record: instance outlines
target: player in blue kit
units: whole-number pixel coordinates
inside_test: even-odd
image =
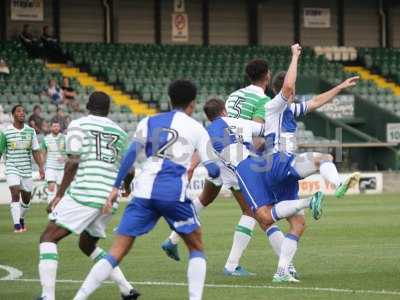
[[[289,154],[294,154],[297,150],[297,144],[296,133],[297,127],[296,118],[304,116],[330,102],[338,94],[345,89],[355,85],[360,77],[351,77],[330,90],[314,97],[310,100],[306,102],[294,103],[287,104],[282,114],[281,128],[279,142],[279,150]],[[339,198],[343,197],[349,187],[355,185],[359,179],[359,173],[355,172],[342,183],[337,170],[333,163],[333,157],[329,154],[313,152],[298,155],[304,157],[304,162],[308,162],[304,166],[306,173],[301,173],[303,178],[315,173],[320,172],[322,176],[336,188],[335,196]],[[277,200],[292,199],[298,199],[299,184],[297,179],[290,178],[282,183],[281,186],[274,191],[274,195]],[[281,265],[285,264],[285,256],[281,257],[281,249],[285,236],[276,225],[272,225],[267,231],[270,241],[274,240],[275,247],[273,247],[277,255],[282,259]],[[290,227],[289,231],[294,239],[298,239],[303,233],[305,229],[305,221],[304,212],[301,212],[289,219]],[[274,78],[272,84],[272,90],[277,95],[282,88],[286,74],[286,72],[280,72]],[[290,273],[298,280],[298,274],[295,272],[291,272],[292,264],[288,267]],[[276,276],[275,281],[279,281],[281,278]],[[298,168],[303,168],[300,164]]]
[[[297,65],[301,50],[300,45],[293,45],[292,50],[292,60],[280,91],[266,106],[265,128],[266,144],[262,157],[249,157],[239,164],[237,171],[239,182],[246,200],[255,212],[256,218],[271,240],[271,234],[280,233],[280,239],[277,243],[276,251],[279,256],[278,270],[273,278],[273,282],[295,282],[299,281],[290,273],[289,267],[297,249],[297,243],[304,229],[304,208],[311,208],[314,219],[320,219],[322,212],[323,194],[318,191],[312,198],[298,199],[298,180],[306,177],[319,171],[324,178],[338,187],[337,195],[342,196],[352,184],[356,183],[359,175],[355,174],[341,184],[336,168],[332,162],[332,157],[328,155],[319,153],[305,153],[297,156],[281,148],[290,145],[291,140],[287,141],[283,138],[294,131],[293,117],[305,113],[308,107],[304,104],[292,104],[297,74]],[[274,226],[270,227],[273,223],[285,217],[290,223],[290,229],[286,237]],[[353,86],[356,80],[349,80],[342,84],[342,88]],[[316,103],[311,101],[309,109]]]
[[[201,300],[206,273],[206,262],[202,242],[200,224],[191,201],[186,197],[187,177],[187,172],[193,153],[197,151],[211,178],[219,178],[220,170],[215,161],[217,157],[211,146],[209,135],[202,125],[190,117],[195,107],[196,88],[190,81],[178,80],[171,84],[168,91],[173,111],[145,118],[138,124],[133,141],[123,161],[112,191],[104,208],[105,212],[110,210],[117,197],[121,184],[134,162],[139,152],[144,150],[147,158],[144,164],[142,172],[135,178],[133,198],[126,208],[116,232],[117,236],[107,256],[96,263],[86,278],[74,299],[79,300],[85,299],[97,289],[130,250],[136,238],[147,233],[153,229],[160,217],[163,217],[174,231],[178,232],[187,245],[189,252],[189,262],[187,271],[190,300]]]

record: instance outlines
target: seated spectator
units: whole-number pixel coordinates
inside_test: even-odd
[[[33,37],[33,36],[30,31],[30,27],[29,24],[25,24],[24,23],[22,32],[20,33],[18,37],[20,41],[26,48],[31,56],[36,57],[43,57],[43,48],[39,41]]]
[[[49,43],[57,43],[57,39],[56,39],[51,35],[49,26],[47,25],[45,25],[42,30],[42,36],[41,34],[40,39],[44,44]]]
[[[79,103],[75,98],[76,94],[74,89],[71,87],[70,86],[69,82],[69,78],[65,77],[63,79],[63,83],[61,88],[63,92],[64,99],[63,103],[67,105],[69,107],[74,111],[79,111]]]
[[[41,130],[41,132],[44,136],[50,133],[50,126],[48,121],[44,120],[42,123]]]
[[[41,131],[41,129],[36,123],[34,119],[32,119],[28,121],[28,125],[34,129],[36,133],[36,135],[40,135]]]
[[[46,91],[46,93],[50,98],[52,103],[56,105],[64,103],[63,102],[63,93],[62,89],[58,87],[55,79],[50,79],[48,83],[48,87]]]
[[[64,114],[64,111],[60,108],[58,107],[56,111],[56,115],[51,119],[50,123],[54,123],[52,122],[58,123],[60,124],[61,130],[63,133],[66,130],[70,122],[70,118]]]
[[[5,61],[1,58],[0,59],[0,74],[2,74],[9,75],[10,73],[9,67],[7,65]]]
[[[29,117],[28,122],[31,123],[31,121],[34,121],[35,126],[37,126],[39,130],[42,126],[42,124],[44,120],[42,116],[42,109],[39,105],[35,105],[33,109],[32,115]]]

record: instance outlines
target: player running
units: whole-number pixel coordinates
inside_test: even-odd
[[[42,296],[38,299],[55,300],[55,288],[58,263],[58,254],[57,243],[72,233],[80,235],[79,240],[79,249],[96,262],[107,254],[97,246],[98,239],[106,237],[106,225],[110,220],[113,213],[102,214],[101,210],[105,203],[108,195],[111,191],[127,141],[127,133],[107,117],[110,109],[110,97],[102,92],[94,92],[89,98],[87,106],[90,115],[72,121],[68,127],[66,139],[66,153],[68,157],[65,163],[65,169],[61,184],[48,208],[50,221],[41,236],[39,248],[40,253],[39,272],[42,289]],[[118,285],[123,299],[137,299],[140,294],[131,286],[124,276],[121,270],[117,267],[107,276]]]
[[[74,299],[79,300],[85,299],[96,290],[122,260],[129,251],[136,238],[145,234],[153,229],[160,217],[163,217],[172,229],[179,233],[186,244],[189,251],[189,260],[187,272],[190,300],[201,300],[206,273],[206,262],[203,250],[201,229],[199,221],[192,204],[191,200],[186,197],[187,180],[187,172],[193,152],[197,150],[202,161],[207,170],[210,177],[215,178],[219,177],[219,168],[213,161],[216,157],[211,146],[209,136],[201,124],[190,117],[195,107],[196,88],[190,81],[178,80],[169,85],[169,94],[173,110],[143,119],[138,125],[133,142],[124,158],[112,191],[104,208],[105,212],[111,207],[115,200],[123,179],[141,151],[145,151],[147,159],[143,166],[143,170],[135,179],[134,185],[133,198],[126,208],[117,230],[117,236],[108,254],[93,267]]]
[[[9,125],[0,135],[0,157],[5,154],[5,160],[7,183],[11,193],[11,214],[14,225],[14,232],[18,233],[26,231],[25,217],[30,205],[31,195],[33,185],[32,176],[32,155],[39,167],[40,178],[43,179],[44,175],[43,161],[35,130],[24,123],[25,121],[25,110],[23,106],[19,104],[13,107],[11,112],[14,120],[13,124]],[[20,196],[22,201],[20,203]]]
[[[271,99],[264,94],[271,79],[271,75],[266,61],[257,59],[251,61],[247,64],[245,69],[246,75],[252,84],[234,92],[229,96],[225,104],[228,117],[236,119],[252,120],[256,122],[264,123],[265,111],[264,105]],[[256,221],[251,210],[244,200],[239,188],[235,174],[229,168],[221,167],[221,178],[225,187],[231,190],[243,213],[235,229],[231,250],[224,268],[224,274],[234,276],[248,276],[254,274],[249,272],[243,267],[239,265],[240,258],[250,242]],[[197,213],[210,204],[216,199],[222,187],[216,183],[206,178],[202,193],[193,202],[195,208]],[[169,237],[161,246],[168,256],[176,260],[180,260],[177,245],[179,241],[179,235],[172,231]],[[195,155],[188,172],[192,174],[199,162],[197,156]],[[260,141],[256,139],[253,140],[258,148]],[[209,132],[212,138],[212,134]]]
[[[55,194],[56,186],[60,186],[63,175],[65,160],[65,135],[60,132],[61,128],[59,122],[53,121],[50,128],[51,132],[43,138],[41,147],[44,153],[45,157],[46,164],[45,171],[45,178],[48,184],[47,198],[49,204],[53,199]]]

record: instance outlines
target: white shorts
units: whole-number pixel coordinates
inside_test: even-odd
[[[47,182],[56,182],[57,185],[60,185],[63,177],[64,170],[46,169],[45,172],[45,178]]]
[[[7,183],[9,187],[14,186],[20,186],[20,189],[27,192],[31,192],[33,188],[33,181],[31,177],[27,178],[24,178],[18,175],[14,174],[10,174],[6,176]]]
[[[58,225],[68,230],[73,233],[80,235],[83,231],[87,231],[91,236],[99,238],[106,238],[106,227],[112,216],[112,214],[104,215],[100,209],[91,207],[80,204],[67,195],[65,195],[60,201],[48,218],[53,221]]]
[[[222,181],[222,183],[226,188],[236,190],[236,191],[240,190],[240,189],[236,175],[232,169],[228,168],[225,164],[219,163],[218,162],[218,166],[220,167],[220,177]],[[208,180],[218,186],[219,184],[209,177]]]

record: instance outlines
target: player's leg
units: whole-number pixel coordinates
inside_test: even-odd
[[[177,232],[183,239],[189,251],[189,259],[187,273],[189,292],[189,300],[201,300],[202,298],[203,291],[206,274],[206,261],[203,249],[202,239],[199,221],[191,200],[187,199],[183,202],[179,201],[155,201],[158,210],[165,219],[171,228]]]
[[[83,253],[92,259],[95,263],[106,256],[107,252],[98,246],[97,247],[97,243],[100,237],[93,237],[89,232],[85,231],[81,233],[79,241],[79,247]],[[134,294],[137,294],[137,291],[133,287],[127,280],[121,270],[117,265],[111,273],[109,278],[117,284],[122,295],[123,299],[133,299],[131,298],[126,298]]]
[[[54,198],[56,191],[56,182],[54,181],[48,181],[47,196],[47,202],[50,203]]]
[[[297,274],[292,264],[293,259],[296,253],[298,246],[298,242],[303,233],[305,229],[305,224],[304,211],[300,213],[287,219],[290,225],[290,228],[283,241],[281,246],[278,265],[277,271],[273,278],[273,282],[297,282]]]
[[[131,201],[126,208],[116,231],[117,234],[110,251],[93,266],[73,300],[82,300],[86,299],[112,274],[113,270],[123,259],[129,251],[133,244],[136,237],[140,236],[149,232],[156,224],[160,216],[158,212],[152,207],[152,200],[136,198]]]
[[[20,194],[21,186],[20,188],[21,182],[21,177],[15,174],[9,174],[6,179],[8,184],[11,196],[10,211],[14,226],[14,232],[18,233],[23,231],[20,223],[21,213]]]
[[[39,263],[38,267],[39,271],[39,275],[42,288],[42,293],[39,299],[54,300],[55,298],[55,292],[56,278],[58,263],[58,258],[57,243],[62,239],[70,234],[70,231],[57,225],[51,220],[42,234],[40,238],[39,253]]]
[[[293,167],[300,176],[302,178],[306,178],[306,177],[316,173],[319,171],[322,177],[329,182],[334,186],[336,190],[335,195],[340,198],[344,196],[348,189],[356,185],[359,181],[360,177],[360,173],[356,172],[352,174],[343,182],[341,182],[337,169],[333,161],[333,156],[329,154],[320,153],[314,152],[307,152],[296,156]]]
[[[238,188],[236,189],[232,186],[231,191],[234,196],[242,211],[242,215],[238,223],[235,228],[232,245],[224,270],[224,274],[228,275],[237,276],[243,276],[254,275],[249,272],[239,265],[240,259],[248,245],[251,239],[256,222],[254,215],[251,209],[246,202],[242,194]]]
[[[198,215],[201,211],[201,210],[211,204],[217,197],[222,187],[223,186],[218,186],[211,181],[206,179],[205,182],[204,187],[200,195],[193,201],[193,205]],[[181,260],[180,259],[177,245],[180,239],[179,235],[174,231],[172,231],[169,237],[162,243],[161,247],[167,255],[169,257],[177,261]]]
[[[33,187],[33,183],[32,178],[28,178],[26,179],[22,179],[21,184],[21,212],[20,221],[21,227],[23,231],[26,231],[26,226],[25,217],[30,207],[30,203],[32,195],[31,192]]]

